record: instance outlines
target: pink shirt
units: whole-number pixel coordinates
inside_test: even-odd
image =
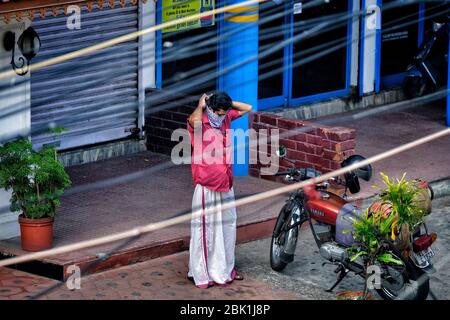
[[[191,143],[194,148],[192,155],[191,162],[193,181],[194,186],[199,184],[213,191],[228,192],[231,188],[233,184],[232,164],[231,160],[233,156],[229,130],[230,130],[232,121],[240,117],[239,111],[232,109],[227,112],[220,129],[213,128],[210,124],[205,111],[202,116],[202,129],[201,148],[195,145],[194,128],[187,122],[188,131],[191,139]],[[209,156],[213,153],[213,159]],[[213,150],[218,152],[211,152]]]

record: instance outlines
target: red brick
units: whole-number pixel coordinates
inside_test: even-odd
[[[337,141],[337,142],[355,139],[355,131],[356,130],[342,127],[332,127],[334,128],[330,128],[322,129],[322,131],[321,136],[333,141]]]
[[[259,178],[260,176],[260,171],[258,169],[250,168],[249,171],[250,176],[256,177]]]
[[[295,167],[298,168],[306,168],[310,167],[310,164],[304,161],[295,161]]]
[[[317,164],[314,164],[313,166],[315,170],[317,170],[321,172],[322,172],[322,168],[321,165]]]
[[[319,156],[322,156],[324,152],[323,150],[325,149],[321,146],[316,146],[315,149],[315,154]]]
[[[259,119],[260,122],[263,123],[271,125],[277,127],[277,119],[280,117],[275,115],[269,114],[265,113],[267,114],[260,114]]]
[[[306,142],[312,144],[318,145],[320,143],[321,139],[320,137],[314,135],[308,134],[306,134]]]
[[[288,171],[292,169],[293,168],[292,164],[291,166],[281,166],[281,164],[278,168],[278,171]]]
[[[293,166],[293,164],[288,161],[284,159],[280,159],[279,161],[279,165],[284,167],[288,167],[292,168]],[[291,160],[290,158],[289,160]]]
[[[260,120],[259,113],[255,112],[250,112],[249,115],[249,124],[254,123],[260,122]]]
[[[162,127],[174,130],[181,128],[185,128],[186,126],[186,124],[185,123],[181,123],[167,120],[164,120],[162,124]]]
[[[308,154],[315,154],[315,146],[311,144],[299,142],[297,142],[297,150]]]
[[[256,123],[254,122],[248,127],[253,129],[257,132],[262,128],[266,128],[264,127],[266,126],[260,123]]]
[[[321,139],[319,145],[323,147],[325,149],[331,150],[332,148],[332,144],[333,142],[329,140],[325,139]]]
[[[332,161],[331,161],[330,165],[330,169],[335,170],[340,169],[341,167],[340,162]]]
[[[304,133],[299,133],[301,134],[297,134],[290,139],[292,139],[299,142],[306,142],[306,134]]]
[[[284,139],[280,139],[279,143],[280,145],[284,145],[286,147],[290,149],[294,149],[295,150],[297,145],[295,141],[293,140]]]
[[[258,124],[253,124],[253,129],[255,129],[258,134],[261,130],[267,130],[268,133],[270,133],[270,129],[272,128],[276,128],[275,126],[271,126],[267,124],[261,123],[256,123]]]
[[[259,170],[261,166],[261,165],[260,163],[256,163],[254,164],[250,164],[250,168],[252,169],[256,169]]]
[[[294,150],[288,150],[288,156],[287,154],[288,159],[292,160],[305,161],[305,153],[303,152],[298,151]]]
[[[338,152],[354,149],[356,145],[355,140],[346,140],[348,141],[336,142],[331,142],[332,148],[331,146],[331,150],[335,150]]]
[[[306,157],[306,161],[310,163],[315,165],[319,164],[322,158],[318,156],[314,155],[307,154]]]
[[[307,121],[301,121],[301,124],[302,128],[306,131],[302,131],[308,134],[315,135],[319,134],[318,133],[317,129],[318,129],[317,125],[311,122]]]
[[[157,117],[151,116],[146,119],[148,126],[161,127],[162,125],[162,119]]]
[[[290,130],[295,129],[299,126],[298,125],[297,121],[289,119],[280,118],[279,120],[278,118],[278,127],[281,128]]]
[[[330,170],[331,166],[331,161],[327,159],[322,158],[319,163],[322,169],[325,169]]]
[[[157,127],[153,127],[149,132],[150,140],[152,139],[152,136],[156,136],[170,139],[173,131],[169,129],[161,128]]]
[[[327,159],[335,161],[340,161],[344,160],[344,158],[343,153],[330,150],[324,149],[324,158]]]
[[[172,114],[172,118],[174,121],[186,123],[188,116],[186,114],[174,112]]]
[[[168,120],[172,120],[173,118],[173,112],[171,111],[164,110],[159,112],[158,113],[158,117]]]

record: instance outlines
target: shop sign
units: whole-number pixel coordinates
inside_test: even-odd
[[[297,2],[299,3],[294,3],[294,8],[293,6],[294,12],[294,14],[298,14],[302,13],[302,2]]]
[[[215,0],[162,0],[162,23],[187,17],[193,15],[198,14],[212,10],[215,8]],[[211,26],[215,24],[214,15],[206,16],[193,20],[183,22],[167,28],[163,28],[162,32],[165,33],[183,30],[198,28],[207,26]]]

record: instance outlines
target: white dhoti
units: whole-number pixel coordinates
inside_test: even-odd
[[[214,213],[195,218],[191,218],[191,228],[189,268],[188,276],[193,278],[196,286],[204,288],[214,284],[225,284],[231,282],[234,278],[236,273],[234,269],[235,259],[236,227],[236,210],[234,206],[234,192],[233,188],[228,192],[216,192],[197,184],[194,192],[192,204],[193,213],[201,208],[206,209],[217,206],[218,210]],[[233,201],[233,207],[222,210],[220,206]]]

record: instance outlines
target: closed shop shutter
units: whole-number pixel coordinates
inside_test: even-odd
[[[138,41],[136,40],[123,43],[68,61],[32,72],[31,77],[31,107],[32,141],[35,148],[47,144],[54,144],[61,150],[123,138],[132,135],[133,129],[137,127],[138,107]],[[106,7],[102,10],[95,9],[89,12],[83,6],[81,12],[81,29],[70,30],[67,26],[67,16],[61,14],[55,17],[49,16],[42,20],[37,13],[32,25],[41,38],[42,46],[33,63],[42,61],[94,45],[138,30],[138,7],[134,5],[121,6],[117,0],[115,8]],[[54,137],[48,131],[52,125],[67,128],[61,135]]]

